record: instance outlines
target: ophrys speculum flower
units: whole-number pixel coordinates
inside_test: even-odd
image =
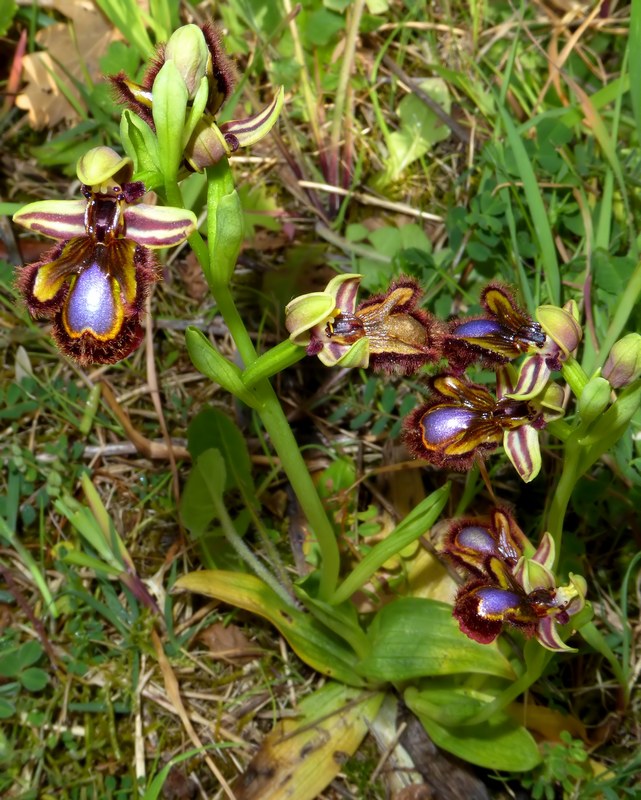
[[[544,534],[536,551],[505,509],[494,509],[489,520],[477,519],[452,521],[442,550],[458,565],[473,573],[474,577],[458,591],[453,612],[462,631],[471,638],[481,643],[490,643],[498,636],[506,625],[519,629],[527,637],[535,636],[546,649],[557,651],[570,649],[560,637],[557,626],[565,624],[584,607],[587,587],[584,577],[570,574],[567,586],[557,586],[552,570],[555,559],[555,545],[549,533]]]
[[[290,340],[296,344],[306,346],[308,355],[315,355],[327,366],[362,367],[403,375],[411,374],[439,357],[434,344],[435,319],[417,306],[422,293],[415,280],[407,277],[400,277],[392,283],[386,293],[371,297],[357,305],[357,294],[361,279],[361,275],[338,275],[331,280],[324,291],[306,294],[292,300],[286,308],[286,326],[290,333]]]
[[[458,373],[474,362],[480,362],[486,366],[495,368],[525,353],[534,353],[540,351],[546,343],[546,335],[540,324],[532,320],[517,304],[512,294],[503,284],[491,283],[483,290],[480,300],[485,312],[483,316],[459,319],[450,322],[448,331],[444,334],[442,346],[443,354],[448,360],[452,370]]]
[[[141,182],[131,182],[132,168],[130,159],[121,157],[108,147],[99,147],[90,151],[79,161],[77,170],[85,200],[69,201],[41,201],[27,205],[14,216],[14,221],[27,228],[60,241],[38,261],[21,268],[16,283],[33,317],[52,320],[52,335],[60,350],[85,366],[94,363],[115,363],[130,354],[139,344],[143,335],[141,320],[149,290],[159,276],[157,261],[149,248],[164,248],[182,243],[195,228],[196,220],[191,212],[181,209],[148,205],[138,202],[146,190]]]

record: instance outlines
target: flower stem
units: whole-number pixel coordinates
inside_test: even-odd
[[[257,398],[256,409],[306,517],[317,539],[322,558],[319,592],[320,599],[329,600],[337,585],[339,570],[339,553],[334,530],[321,501],[277,396],[268,380],[262,377],[251,390]],[[217,305],[237,346],[242,359],[249,368],[258,359],[254,347],[227,286],[216,286],[215,291]]]
[[[277,396],[267,378],[262,376],[259,368],[256,381],[248,389],[256,398],[255,408],[269,436],[273,446],[311,528],[316,536],[321,555],[319,597],[324,600],[330,600],[338,581],[340,556],[333,527],[321,501]],[[211,230],[210,235],[213,253],[209,253],[207,246],[197,231],[188,239],[208,279],[217,307],[226,323],[243,362],[251,376],[253,364],[258,361],[256,350],[234,301],[230,288],[223,275],[224,270],[209,269],[216,264],[217,230]],[[168,203],[184,208],[181,191],[177,183],[168,181],[165,188]],[[228,181],[228,165],[214,169],[207,174],[210,184],[216,181]],[[208,193],[209,203],[208,214],[210,227],[215,227],[217,209],[210,207],[218,201],[218,193],[213,190]],[[223,188],[228,189],[230,184],[226,183]]]
[[[295,601],[267,568],[258,559],[238,534],[223,502],[222,496],[212,492],[211,498],[224,535],[228,542],[238,555],[258,577],[262,579],[289,607],[295,607]]]
[[[564,519],[571,496],[577,481],[580,476],[579,469],[579,463],[581,452],[581,448],[574,434],[565,442],[565,449],[562,472],[551,502],[546,528],[552,536],[555,546],[555,561],[554,568],[555,570],[561,553]]]

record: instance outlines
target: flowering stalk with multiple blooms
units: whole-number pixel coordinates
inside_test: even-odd
[[[121,73],[111,80],[126,105],[121,127],[125,159],[109,148],[93,149],[77,164],[83,200],[38,202],[25,207],[15,217],[15,222],[59,241],[40,261],[21,268],[16,282],[32,315],[52,320],[55,343],[82,365],[117,362],[133,351],[142,338],[141,315],[151,287],[158,278],[158,265],[151,251],[188,241],[198,258],[244,365],[226,359],[196,327],[187,329],[187,346],[195,366],[258,413],[316,539],[321,555],[309,608],[318,615],[314,636],[329,619],[332,636],[346,625],[351,633],[358,628],[361,649],[366,651],[367,635],[336,598],[341,559],[335,532],[268,377],[308,354],[327,366],[368,368],[403,377],[431,367],[428,399],[404,421],[404,439],[414,454],[441,469],[467,470],[501,445],[523,481],[533,481],[543,466],[538,436],[544,427],[563,441],[563,466],[540,544],[535,550],[506,509],[495,509],[489,519],[469,518],[452,523],[442,551],[472,576],[453,598],[454,614],[463,633],[481,643],[493,642],[505,628],[515,628],[550,651],[568,650],[557,627],[569,623],[585,605],[586,583],[570,573],[567,584],[556,585],[565,510],[576,481],[623,433],[641,402],[641,336],[631,334],[615,344],[601,371],[588,377],[573,357],[582,337],[576,304],[538,307],[533,319],[518,304],[512,290],[495,280],[481,292],[482,315],[440,322],[421,307],[422,292],[414,277],[397,277],[385,292],[357,302],[360,275],[339,275],[323,290],[292,299],[284,313],[290,339],[259,357],[232,295],[230,283],[243,235],[242,210],[226,158],[239,147],[252,144],[274,126],[284,98],[280,89],[264,110],[247,119],[218,124],[216,116],[232,91],[233,73],[214,27],[188,25],[176,32],[158,52],[139,85]],[[184,209],[178,178],[190,170],[205,170],[207,183],[206,242],[197,229],[194,213]],[[468,379],[464,372],[474,364],[493,370],[494,389]],[[156,187],[171,207],[142,203],[145,186]],[[570,396],[557,380],[559,372],[576,398],[576,413],[568,422],[562,418]],[[275,588],[299,619],[304,616],[284,589]],[[586,622],[579,630],[594,643],[599,633]],[[382,561],[363,559],[358,569],[384,563],[389,554]],[[231,523],[227,534],[244,554]],[[245,558],[257,573],[256,559]]]

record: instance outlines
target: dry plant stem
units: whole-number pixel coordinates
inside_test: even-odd
[[[349,86],[354,67],[356,43],[360,26],[360,22],[365,4],[363,0],[355,0],[350,12],[350,18],[342,64],[336,91],[330,137],[331,167],[334,173],[332,182],[338,186],[339,181],[340,157],[339,158],[341,136],[345,113],[345,109]],[[347,121],[349,125],[351,118],[351,109]]]
[[[312,90],[310,79],[306,64],[304,52],[302,47],[294,14],[290,0],[283,0],[283,4],[289,20],[289,25],[294,47],[294,56],[300,68],[300,80],[308,116],[308,120],[311,126],[315,143],[318,149],[322,152],[322,143],[323,139],[318,122],[318,115],[316,99]]]

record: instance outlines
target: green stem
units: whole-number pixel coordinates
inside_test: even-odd
[[[222,528],[225,538],[238,555],[261,580],[266,584],[290,607],[296,607],[293,599],[267,568],[256,557],[238,534],[223,502],[222,495],[211,493],[211,499]]]
[[[469,719],[465,720],[464,726],[479,725],[488,720],[495,714],[503,709],[525,692],[539,679],[546,665],[554,654],[537,644],[531,645],[528,641],[526,648],[530,647],[526,671],[497,697]]]
[[[564,519],[571,496],[577,481],[580,476],[579,467],[581,449],[573,434],[566,443],[561,476],[553,495],[552,502],[550,506],[546,528],[552,536],[555,546],[555,561],[554,568],[556,568],[561,552]]]
[[[338,579],[340,558],[334,530],[321,501],[277,396],[267,378],[259,378],[250,390],[257,400],[253,406],[260,417],[303,511],[317,539],[322,559],[319,586],[319,598],[329,600],[334,592]],[[221,276],[222,270],[209,269],[209,265],[215,265],[218,231],[212,229],[210,236],[213,251],[211,255],[198,244],[194,251],[210,281],[210,286],[219,311],[226,323],[244,364],[250,370],[258,358],[255,348],[234,301],[229,285]],[[182,204],[179,187],[167,186],[168,200]],[[225,169],[214,170],[208,176],[210,181],[225,179]],[[216,208],[209,207],[209,225],[215,228]],[[216,198],[216,191],[207,193],[210,198]]]
[[[578,400],[581,396],[583,390],[587,384],[589,379],[582,367],[574,357],[570,355],[563,364],[562,369],[563,378],[568,384],[572,392]]]
[[[319,598],[328,601],[332,598],[338,581],[340,558],[335,532],[312,480],[288,421],[274,392],[268,381],[262,381],[260,389],[265,401],[258,412],[304,513],[316,538],[322,557],[319,584]]]
[[[320,599],[329,600],[333,594],[338,580],[339,570],[339,552],[333,527],[324,508],[280,403],[268,379],[261,379],[252,389],[257,401],[256,409],[306,517],[317,539],[322,559],[319,592]],[[217,284],[214,289],[217,306],[226,323],[243,361],[249,368],[258,359],[255,349],[236,306],[228,286]]]
[[[304,347],[294,344],[287,339],[261,355],[245,369],[241,376],[243,382],[247,388],[251,388],[262,379],[268,378],[296,363],[306,356],[306,351]]]

